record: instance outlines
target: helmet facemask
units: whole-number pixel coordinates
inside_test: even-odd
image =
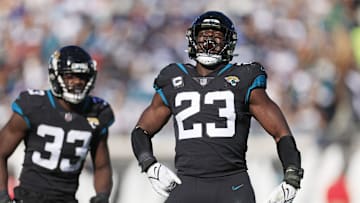
[[[75,104],[77,104],[81,102],[88,94],[92,88],[95,78],[89,74],[87,73],[67,73],[69,74],[76,75],[76,77],[81,78],[81,80],[85,81],[85,83],[83,84],[66,82],[66,77],[69,77],[65,74],[66,75],[60,75],[58,78],[59,83],[62,84],[62,89],[63,93],[62,94],[62,98],[68,102]]]
[[[218,64],[223,62],[227,62],[231,61],[233,56],[233,52],[235,48],[237,40],[237,34],[234,28],[234,26],[230,19],[223,14],[219,12],[214,11],[210,11],[203,14],[196,19],[193,23],[191,27],[187,30],[186,37],[188,40],[188,53],[190,58],[195,60],[203,65],[207,68],[213,67]],[[222,32],[223,36],[222,42],[209,38],[208,39],[199,41],[198,36],[199,32],[210,29]]]
[[[53,93],[56,97],[61,97],[66,101],[73,104],[77,104],[83,101],[92,89],[94,86],[96,78],[96,62],[89,57],[81,57],[78,60],[76,54],[73,56],[67,55],[61,58],[61,53],[55,52],[52,56],[50,61],[49,68],[49,77],[51,89]],[[71,78],[75,77],[82,82],[71,82]]]
[[[222,53],[223,53],[225,49],[224,36],[222,31],[216,31],[211,28],[209,29],[209,30],[205,29],[201,30],[197,32],[196,37],[197,39],[195,40],[196,46],[195,45],[196,51],[196,60],[200,63],[206,66],[212,66],[217,64],[222,61]],[[213,33],[218,33],[216,34],[206,34],[207,31],[208,33],[210,29],[214,31],[210,31]]]

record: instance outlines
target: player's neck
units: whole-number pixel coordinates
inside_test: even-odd
[[[65,111],[72,112],[77,112],[78,110],[78,105],[69,103],[62,99],[58,99],[57,98],[58,102]]]
[[[214,66],[210,68],[206,68],[206,67],[199,63],[196,64],[196,69],[198,73],[202,76],[206,76],[213,72],[218,70],[222,68],[225,64],[221,63]]]

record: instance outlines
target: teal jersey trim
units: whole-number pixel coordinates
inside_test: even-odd
[[[260,88],[266,88],[266,76],[264,75],[260,75],[256,77],[252,84],[247,91],[246,97],[245,99],[245,103],[248,103],[249,102],[250,94],[253,89]]]

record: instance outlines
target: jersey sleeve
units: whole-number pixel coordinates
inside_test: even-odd
[[[26,91],[22,91],[18,96],[13,102],[11,107],[13,111],[14,112],[20,115],[26,122],[29,128],[31,124],[29,117],[32,113],[32,111],[41,105],[42,105],[42,97],[46,96],[46,92],[42,90],[29,89]]]
[[[93,97],[93,103],[95,103],[98,109],[98,119],[100,123],[99,128],[99,133],[102,135],[107,135],[109,127],[114,123],[115,119],[115,117],[112,109],[109,103],[102,99],[97,97]]]
[[[259,88],[261,88],[266,89],[267,85],[267,75],[265,69],[260,63],[254,62],[248,66],[248,73],[249,77],[247,93],[246,94],[245,102],[248,103],[252,90]]]
[[[171,85],[171,79],[175,69],[174,68],[175,64],[170,64],[161,70],[157,77],[155,79],[153,85],[153,87],[155,90],[161,97],[165,105],[169,106],[169,100],[166,96],[163,90]]]

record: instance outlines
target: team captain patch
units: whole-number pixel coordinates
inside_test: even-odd
[[[176,77],[172,79],[172,83],[175,88],[179,88],[184,86],[183,78],[181,76],[177,76],[179,77]]]

